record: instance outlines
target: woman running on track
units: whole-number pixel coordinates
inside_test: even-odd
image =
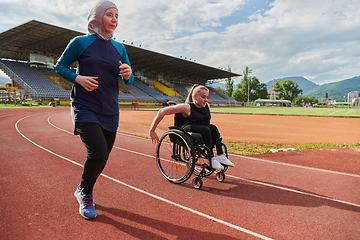
[[[94,200],[93,199],[93,188],[96,181],[106,164],[115,140],[119,121],[118,94],[119,96],[118,81],[120,75],[125,84],[131,84],[134,80],[128,56],[125,48],[121,43],[117,42],[112,39],[114,30],[118,27],[118,10],[115,4],[110,1],[99,1],[91,9],[88,16],[88,35],[76,37],[70,42],[57,63],[55,69],[56,72],[66,79],[74,83],[71,94],[71,113],[74,124],[74,134],[79,135],[86,148],[87,154],[86,160],[84,164],[81,181],[74,194],[80,205],[79,212],[86,219],[92,219],[96,217]],[[78,61],[76,74],[69,67],[76,61]]]

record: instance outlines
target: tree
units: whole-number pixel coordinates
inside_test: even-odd
[[[240,89],[243,95],[244,95],[245,101],[251,97],[249,96],[248,96],[251,91],[250,86],[251,85],[250,82],[249,73],[250,75],[251,71],[247,65],[244,71],[243,70],[244,76],[241,80],[238,87],[239,87],[239,91]]]
[[[325,96],[326,101],[328,98],[328,93],[326,91]]]
[[[318,99],[317,99],[313,96],[309,97],[305,96],[303,99],[302,95],[299,95],[293,99],[292,102],[293,103],[296,105],[306,104],[309,103],[313,105],[317,103],[318,103]]]
[[[244,95],[242,91],[238,89],[237,89],[232,92],[232,96],[231,97],[235,100],[240,102],[244,102],[245,100]]]
[[[222,93],[226,94],[226,92],[224,91],[227,91],[222,88],[218,86],[213,89],[215,89],[221,92]]]
[[[303,100],[304,104],[308,104],[310,102],[310,98],[306,96],[303,98]]]
[[[312,95],[309,99],[311,104],[313,104],[313,105],[318,103],[318,99],[313,96]]]
[[[230,77],[226,80],[225,86],[226,84],[225,90],[225,94],[230,97],[232,96],[234,84],[234,80]],[[231,68],[229,66],[228,71],[231,72]]]
[[[303,101],[302,95],[299,95],[293,99],[292,103],[294,103],[296,105],[300,105],[304,102]]]
[[[241,91],[243,100],[241,101],[247,101],[247,100],[251,101],[255,101],[255,100],[260,98],[264,99],[268,98],[268,94],[267,87],[265,83],[260,83],[260,82],[255,76],[251,77],[249,76],[251,72],[251,69],[250,71],[247,65],[246,68],[243,72],[244,74],[242,79],[238,85],[237,83],[237,88],[235,89]],[[248,97],[248,92],[249,94],[249,98]]]
[[[274,83],[274,91],[279,92],[279,93],[278,97],[282,99],[287,100],[293,101],[297,96],[303,92],[303,90],[298,88],[298,84],[290,80],[280,80]]]
[[[251,101],[255,101],[257,99],[267,99],[269,96],[267,89],[267,87],[265,83],[260,83],[260,82],[255,76],[251,78],[250,83],[250,89],[254,91],[255,92],[251,92],[250,90],[250,99]]]

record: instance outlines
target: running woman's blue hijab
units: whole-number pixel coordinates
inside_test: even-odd
[[[103,17],[105,13],[106,10],[110,8],[116,8],[117,10],[117,6],[113,3],[114,2],[101,0],[96,3],[95,4],[90,11],[88,15],[88,30],[90,34],[94,34],[98,36],[100,38],[104,40],[109,40],[113,37],[113,33],[110,33],[106,31],[103,23]]]

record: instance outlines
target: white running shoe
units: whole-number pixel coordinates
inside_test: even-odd
[[[234,167],[234,164],[227,158],[225,154],[220,154],[222,155],[217,155],[216,158],[217,161],[222,164],[229,166]]]
[[[211,158],[211,160],[212,168],[217,169],[224,169],[223,165],[220,164],[216,158],[217,157],[215,157]]]

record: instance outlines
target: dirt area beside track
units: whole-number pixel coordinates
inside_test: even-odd
[[[222,137],[226,141],[230,140],[245,141],[252,143],[280,143],[284,145],[289,144],[299,145],[304,144],[328,143],[347,144],[356,144],[360,142],[360,118],[316,117],[288,116],[253,115],[231,114],[212,114],[212,123],[218,126]],[[360,160],[359,155],[360,151],[359,147],[344,147],[338,148],[309,149],[305,150],[251,155],[251,157],[273,161],[289,163],[299,165],[355,174],[360,174]],[[148,136],[148,131],[153,118],[157,112],[153,111],[121,111],[120,116],[120,124],[119,131],[144,136]],[[169,128],[173,123],[173,116],[166,116],[157,128],[157,132],[159,136]]]
[[[356,144],[360,142],[360,118],[315,117],[291,116],[255,115],[231,114],[212,114],[211,122],[219,128],[221,135],[225,141],[230,140],[247,141],[255,143],[263,142],[270,143],[295,144],[314,144],[319,143]],[[148,136],[148,131],[153,118],[157,112],[155,111],[131,111],[120,111],[120,124],[119,131],[144,136]],[[167,127],[173,125],[173,116],[166,116],[156,129],[159,136],[168,129]]]

